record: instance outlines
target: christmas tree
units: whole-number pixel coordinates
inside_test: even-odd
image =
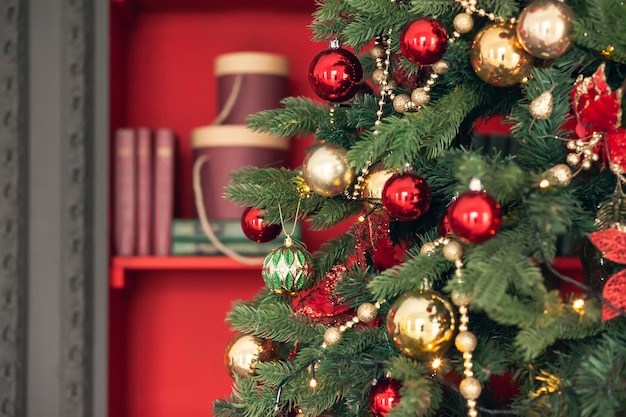
[[[287,220],[301,222],[321,231],[348,219],[355,220],[349,232],[333,238],[312,255],[285,230],[285,243],[266,257],[261,274],[267,286],[251,301],[237,303],[226,319],[238,333],[224,350],[234,382],[232,397],[215,401],[215,416],[458,416],[497,415],[550,416],[626,416],[626,229],[626,198],[622,190],[626,165],[626,132],[621,121],[626,72],[626,5],[621,0],[535,0],[531,2],[506,0],[318,0],[310,28],[321,52],[311,60],[308,78],[317,98],[291,97],[283,100],[282,107],[250,116],[250,129],[291,137],[316,136],[300,168],[245,168],[235,172],[226,196],[242,206],[256,208],[254,218],[242,219],[247,233],[260,241],[277,236],[267,231]],[[510,151],[481,146],[472,132],[477,121],[496,116],[511,126]],[[564,242],[571,242],[583,264],[584,280],[576,280],[553,266]]]

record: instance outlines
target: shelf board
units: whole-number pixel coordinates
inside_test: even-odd
[[[247,264],[225,256],[117,256],[112,258],[110,268],[110,285],[114,288],[123,288],[125,284],[126,271],[175,270],[260,270],[262,257],[259,258],[259,263],[253,264]]]

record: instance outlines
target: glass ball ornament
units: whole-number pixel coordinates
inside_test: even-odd
[[[442,355],[448,348],[452,340],[455,329],[455,319],[453,309],[450,303],[437,292],[429,290],[404,293],[392,305],[387,315],[386,324],[388,334],[400,351],[411,358],[427,361],[431,359],[433,355]]]
[[[307,150],[302,166],[302,174],[305,181],[312,191],[317,194],[326,197],[332,197],[342,194],[353,182],[355,178],[355,171],[346,157],[347,150],[338,144],[327,142],[323,142],[314,145]]]
[[[401,381],[391,378],[385,378],[378,381],[372,388],[368,397],[369,408],[373,415],[377,417],[385,417],[390,410],[400,401],[400,390],[402,386]]]
[[[274,240],[282,232],[282,227],[278,224],[270,224],[265,221],[265,210],[253,207],[247,207],[242,214],[241,223],[242,231],[247,238],[258,243],[265,243]]]
[[[431,194],[430,189],[425,179],[412,172],[405,172],[403,173],[395,174],[386,182],[382,192],[382,204],[392,218],[402,221],[409,221],[417,219],[429,209],[431,201]]]
[[[265,257],[262,267],[261,274],[268,288],[275,293],[293,295],[306,288],[312,283],[314,270],[313,262],[309,253],[304,249],[292,242],[290,238],[286,238],[285,244],[274,249]]]
[[[461,195],[449,206],[447,214],[450,228],[454,235],[467,243],[483,243],[495,236],[501,226],[502,213],[499,203],[490,195],[482,191],[467,191]]]
[[[361,188],[361,198],[366,199],[374,203],[379,203],[382,198],[383,189],[386,182],[399,171],[395,168],[385,168],[382,163],[377,163],[370,168],[369,171],[364,178]]]
[[[279,359],[279,350],[277,345],[274,341],[267,339],[262,339],[252,335],[236,334],[230,339],[225,347],[224,354],[224,364],[228,373],[231,377],[251,375],[255,373],[255,367],[257,363],[264,362],[275,361]]]
[[[507,87],[516,85],[525,80],[533,67],[534,59],[521,45],[517,39],[516,25],[508,23],[496,23],[488,25],[478,32],[470,49],[470,58],[472,67],[479,78],[491,85],[498,87]]]
[[[517,37],[522,47],[533,56],[542,59],[553,59],[562,56],[570,47],[573,43],[571,32],[574,16],[572,9],[563,1],[555,0],[535,0],[529,4],[522,10],[517,23]]]
[[[363,70],[359,60],[353,53],[343,48],[342,47],[331,47],[317,54],[312,61],[309,67],[308,76],[309,83],[315,94],[321,98],[330,102],[342,102],[351,99],[359,91],[361,82],[363,77]]]
[[[441,59],[446,50],[448,36],[446,30],[441,23],[434,19],[430,18],[418,18],[409,23],[403,30],[400,36],[400,49],[403,55],[411,62],[418,65],[428,65],[433,64]]]

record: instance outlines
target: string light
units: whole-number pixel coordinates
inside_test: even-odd
[[[585,300],[583,299],[577,299],[572,302],[572,306],[573,310],[577,312],[577,313],[581,313],[583,309],[585,304]]]

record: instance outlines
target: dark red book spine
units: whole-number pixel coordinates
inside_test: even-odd
[[[153,208],[154,204],[153,197],[153,142],[151,130],[147,128],[139,128],[137,131],[137,217],[137,255],[144,256],[153,254],[153,240],[152,236],[153,230]]]
[[[158,129],[155,133],[154,162],[154,242],[154,255],[169,255],[171,248],[171,234],[173,214],[174,184],[175,135],[172,129]]]
[[[137,186],[136,163],[136,139],[134,130],[129,128],[121,128],[115,131],[114,182],[114,250],[117,255],[130,256],[135,254],[136,246],[136,190]]]

